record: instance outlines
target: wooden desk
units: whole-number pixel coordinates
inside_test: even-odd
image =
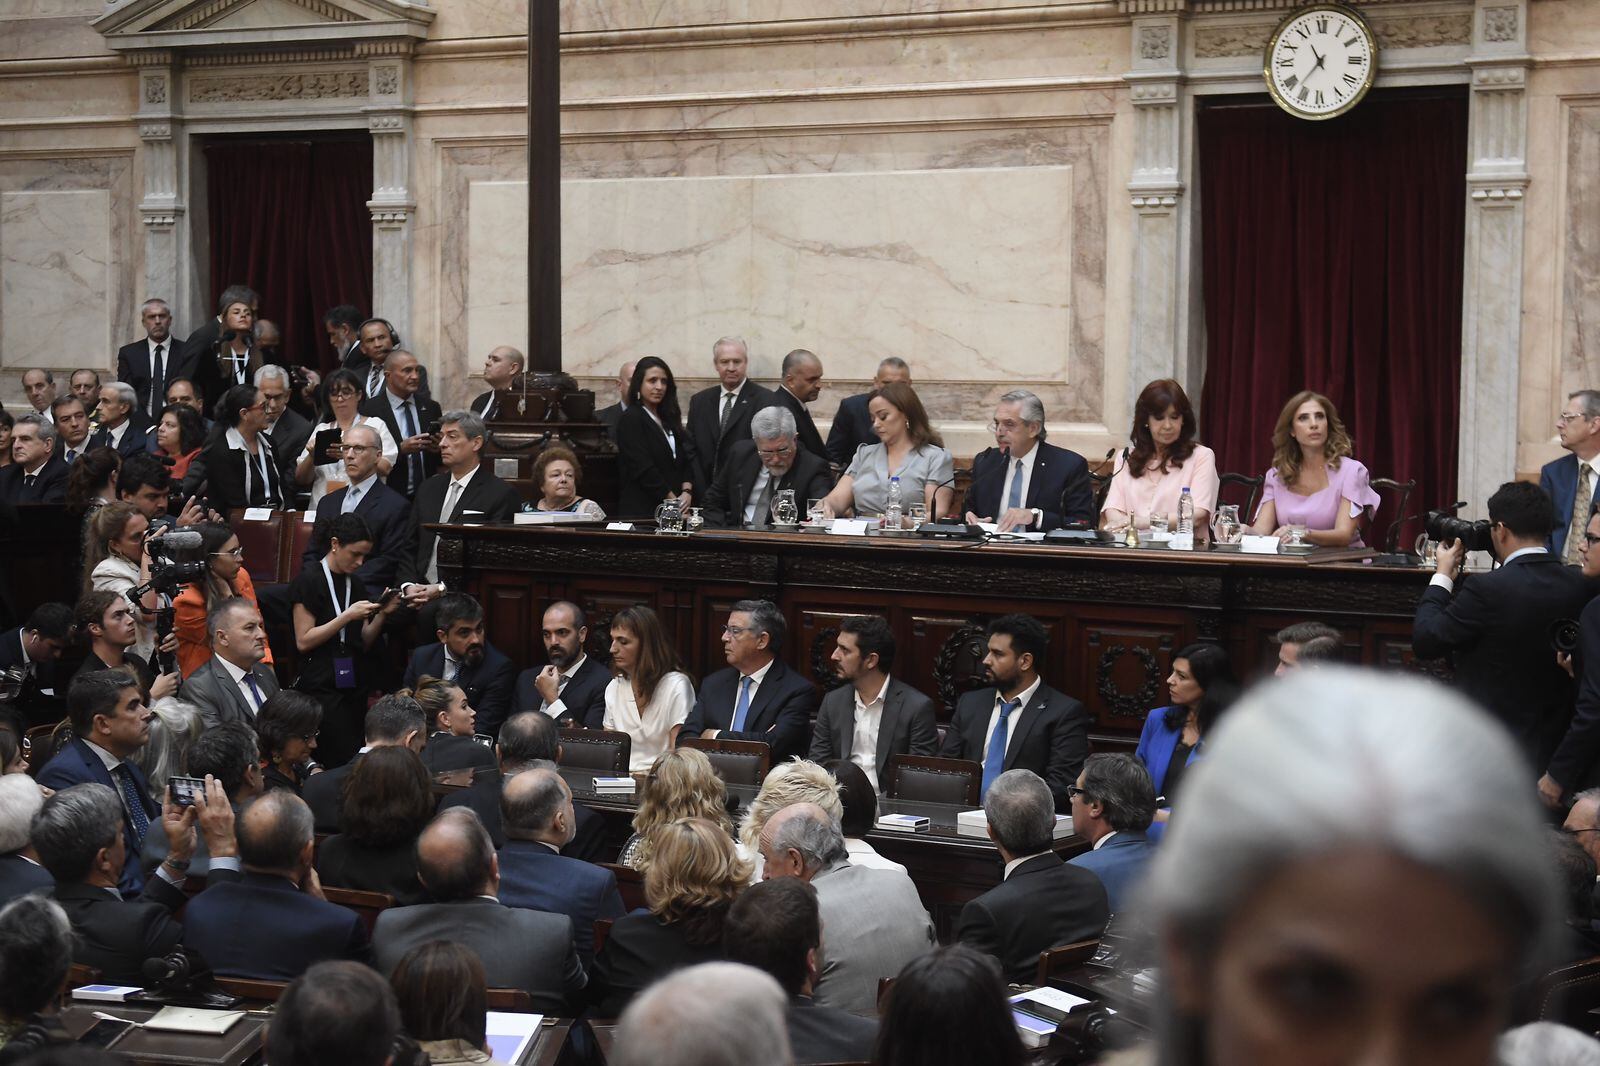
[[[141,1066],[212,1064],[216,1066],[246,1066],[263,1060],[262,1034],[271,1014],[266,1010],[250,1010],[245,1017],[221,1035],[196,1034],[133,1029],[120,1038],[110,1051]],[[145,1021],[160,1011],[158,1006],[72,1001],[60,1014],[61,1025],[76,1039],[96,1023],[95,1012],[135,1021]]]

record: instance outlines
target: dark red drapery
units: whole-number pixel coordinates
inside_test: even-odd
[[[349,302],[366,314],[372,306],[372,226],[367,202],[372,192],[372,145],[369,137],[326,140],[217,141],[206,145],[210,214],[211,308],[227,284],[249,283],[261,296],[260,314],[278,325],[282,334],[281,362],[313,366],[326,372],[334,360],[322,324],[322,315],[333,306]]]
[[[1452,95],[1371,97],[1346,116],[1326,122],[1297,121],[1270,105],[1204,108],[1198,117],[1207,356],[1202,398],[1203,438],[1217,453],[1219,469],[1259,474],[1271,464],[1271,430],[1285,400],[1304,387],[1332,398],[1354,442],[1354,453],[1375,477],[1417,478],[1409,510],[1413,514],[1455,499],[1467,122],[1466,96]]]

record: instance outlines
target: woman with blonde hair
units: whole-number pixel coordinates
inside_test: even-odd
[[[628,733],[632,740],[629,768],[631,773],[648,770],[659,755],[672,749],[695,700],[694,686],[656,613],[646,606],[628,607],[614,614],[610,624],[612,667],[616,674],[605,690],[603,728]]]
[[[646,868],[651,854],[650,834],[656,829],[683,818],[700,818],[717,825],[732,838],[732,826],[726,807],[727,793],[725,784],[703,752],[692,748],[679,748],[663,752],[651,765],[644,790],[632,822],[633,834],[625,844],[618,860],[620,864],[642,870]]]
[[[732,840],[719,825],[701,818],[685,818],[660,827],[652,835],[652,856],[644,878],[644,891],[649,913],[628,915],[616,921],[594,963],[590,984],[595,1017],[617,1017],[642,988],[673,970],[724,958],[723,929],[729,909],[750,878],[750,864],[738,856]]]
[[[395,695],[408,696],[417,702],[425,714],[430,734],[422,753],[422,761],[430,773],[475,767],[494,767],[496,763],[492,748],[475,740],[476,712],[468,701],[465,691],[454,682],[425,675],[418,679],[415,689],[402,689]]]
[[[1360,522],[1377,508],[1381,500],[1370,486],[1367,468],[1351,456],[1352,442],[1331,400],[1309,389],[1295,394],[1283,407],[1273,432],[1274,466],[1266,472],[1263,497],[1251,531],[1287,539],[1291,526],[1305,526],[1305,543],[1336,548],[1361,547]]]
[[[820,807],[836,821],[842,821],[843,811],[838,782],[821,764],[797,758],[773,768],[746,810],[739,828],[739,851],[741,856],[752,864],[752,882],[761,878],[762,868],[759,840],[768,820],[784,808],[797,803],[813,803]]]
[[[106,591],[120,595],[149,582],[149,564],[144,545],[150,522],[132,503],[118,501],[103,505],[88,516],[85,524],[83,592]],[[138,639],[128,650],[147,662],[151,660],[155,647],[155,612],[159,604],[159,594],[152,590],[142,598],[138,621]]]

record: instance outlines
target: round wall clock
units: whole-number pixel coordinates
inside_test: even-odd
[[[1342,114],[1358,104],[1375,81],[1377,60],[1376,40],[1363,17],[1352,9],[1339,4],[1319,4],[1294,10],[1278,26],[1266,48],[1263,74],[1273,101],[1294,117],[1320,121]]]

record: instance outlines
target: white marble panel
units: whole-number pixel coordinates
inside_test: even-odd
[[[61,352],[62,338],[77,337],[92,350],[111,345],[111,251],[113,235],[110,191],[102,190],[66,190],[62,191],[9,191],[0,193],[0,348],[5,366],[49,365]]]
[[[527,351],[527,182],[476,181],[469,184],[467,221],[468,253],[466,296],[467,364],[476,368],[490,349],[503,343]]]

